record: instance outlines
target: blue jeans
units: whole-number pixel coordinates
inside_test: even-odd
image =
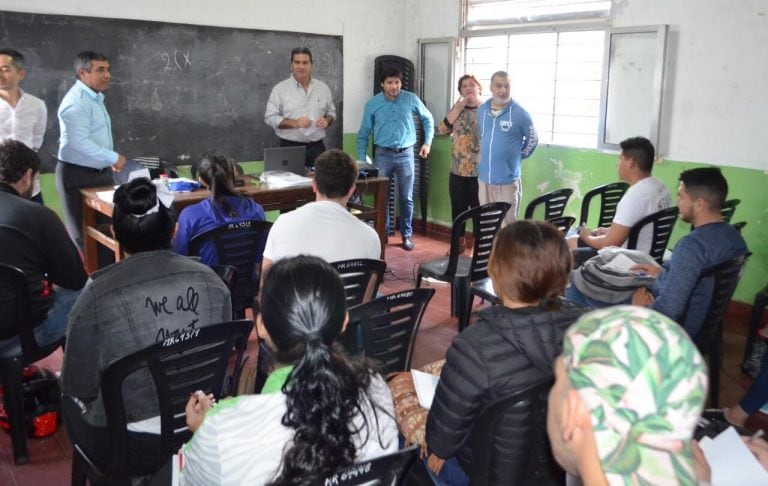
[[[83,289],[73,290],[56,287],[54,303],[48,313],[46,320],[35,328],[35,337],[38,344],[43,347],[52,343],[62,337],[66,333],[68,321],[68,315],[75,302]],[[18,337],[15,337],[0,343],[0,357],[7,358],[20,355],[22,354],[21,345]]]
[[[399,200],[400,222],[400,230],[403,238],[408,238],[412,236],[413,198],[414,172],[414,157],[412,149],[407,149],[401,152],[393,152],[376,146],[374,163],[379,170],[379,175],[390,178],[394,172]],[[394,233],[390,220],[389,211],[387,211],[386,222],[386,234]]]
[[[468,476],[459,463],[457,457],[451,457],[445,461],[438,475],[430,470],[427,464],[427,459],[423,459],[424,466],[433,482],[439,486],[465,486],[469,484],[469,480]]]
[[[768,402],[768,352],[766,352],[763,357],[760,371],[748,391],[739,403],[743,410],[750,415],[758,411],[764,405]]]

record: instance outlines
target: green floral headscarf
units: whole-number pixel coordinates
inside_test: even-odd
[[[647,308],[628,306],[617,306],[584,314],[566,333],[563,352],[566,374],[590,412],[599,456],[606,478],[611,485],[631,485],[697,484],[690,442],[704,403],[707,389],[707,373],[702,357],[681,326],[662,315]]]

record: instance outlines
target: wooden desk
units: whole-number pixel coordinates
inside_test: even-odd
[[[116,262],[123,257],[119,244],[107,233],[97,227],[97,213],[112,217],[113,204],[99,199],[96,192],[113,189],[111,187],[81,189],[83,209],[83,230],[85,261],[88,271],[92,272],[98,269],[98,243],[114,251]],[[277,189],[262,185],[253,185],[250,178],[246,176],[246,185],[237,190],[262,205],[265,211],[294,209],[316,199],[311,186],[305,186]],[[379,236],[381,244],[381,258],[384,258],[386,237],[385,228],[387,189],[388,178],[380,177],[357,181],[357,192],[363,195],[372,194],[374,199],[373,207],[349,204],[350,208],[359,211],[357,215],[360,219],[373,220],[375,229]],[[203,189],[188,193],[175,193],[174,206],[178,214],[184,208],[202,200],[210,195],[208,190]],[[343,235],[339,235],[339,239],[343,241]]]

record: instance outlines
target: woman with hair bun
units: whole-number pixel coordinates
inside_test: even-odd
[[[62,392],[77,399],[83,405],[81,420],[73,420],[74,441],[86,448],[90,456],[103,464],[107,441],[106,417],[101,396],[101,374],[112,362],[172,336],[197,328],[231,320],[230,293],[219,277],[207,266],[171,251],[170,247],[176,219],[170,205],[172,198],[165,199],[149,179],[139,178],[120,186],[114,193],[113,234],[126,255],[125,259],[94,272],[70,312],[61,378]],[[154,385],[147,371],[140,371],[129,376],[124,383],[125,403],[133,449],[144,455],[146,470],[135,472],[139,474],[153,473],[160,465],[156,463],[160,457],[152,446],[157,444],[159,431],[159,406]]]
[[[173,250],[182,255],[189,255],[189,243],[194,236],[231,223],[253,220],[265,221],[265,214],[261,205],[237,192],[234,183],[236,169],[234,161],[221,150],[212,150],[203,154],[191,167],[192,176],[211,191],[210,197],[198,203],[185,208],[181,211],[173,244]],[[201,248],[200,256],[201,262],[211,266],[219,263],[213,244],[209,242]]]
[[[187,425],[196,433],[183,448],[184,466],[181,476],[183,485],[254,484],[316,484],[339,468],[398,450],[398,441],[391,394],[383,379],[365,362],[351,358],[334,342],[348,322],[343,284],[332,267],[318,257],[298,256],[279,260],[267,272],[261,292],[261,308],[256,321],[258,336],[266,342],[279,365],[268,378],[260,395],[247,395],[225,400],[212,409],[209,398],[201,394],[190,398],[187,408]]]

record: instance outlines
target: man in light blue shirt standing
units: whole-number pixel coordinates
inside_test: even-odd
[[[85,51],[78,54],[73,65],[78,79],[62,100],[58,110],[58,115],[60,126],[60,144],[56,169],[56,186],[61,198],[68,233],[79,248],[83,250],[82,225],[82,208],[80,189],[113,184],[113,171],[118,172],[125,166],[127,158],[113,150],[113,143],[110,117],[104,103],[104,93],[109,87],[111,80],[110,62],[105,55],[91,51]]]
[[[358,160],[365,160],[368,144],[369,136],[373,131],[374,139],[374,162],[382,177],[390,177],[394,172],[398,186],[400,218],[400,228],[403,242],[402,247],[409,251],[413,249],[412,234],[414,165],[414,154],[413,147],[417,140],[413,114],[421,117],[424,134],[424,143],[419,149],[419,156],[423,158],[428,157],[434,132],[434,124],[432,115],[416,95],[407,91],[402,91],[402,73],[396,66],[385,65],[381,72],[380,81],[383,91],[377,94],[366,103],[360,128],[358,134]],[[391,223],[387,214],[386,226],[388,235],[391,230]]]

